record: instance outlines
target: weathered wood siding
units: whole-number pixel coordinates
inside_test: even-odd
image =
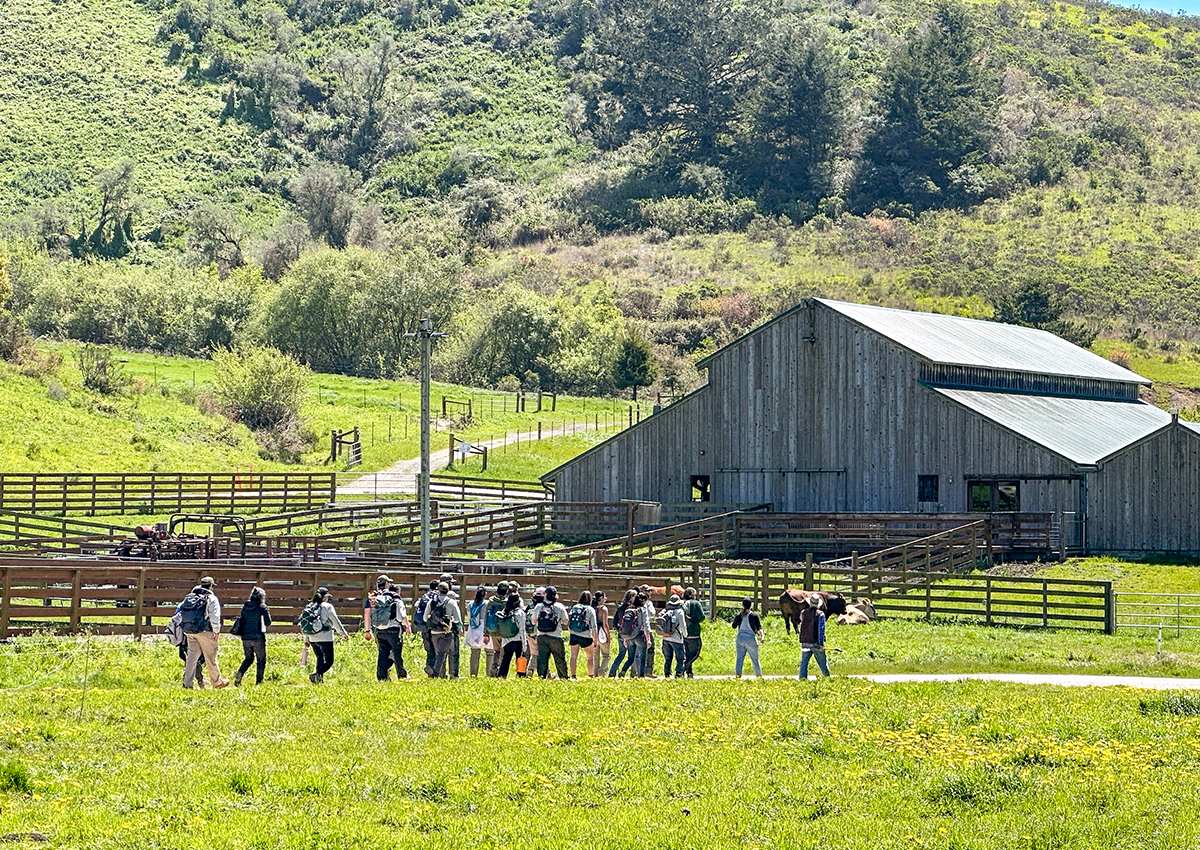
[[[1176,425],[1114,456],[1102,465],[1099,472],[1088,475],[1089,548],[1095,551],[1200,553],[1200,435],[1181,425]]]

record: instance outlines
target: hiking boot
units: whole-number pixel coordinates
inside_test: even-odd
[[[234,678],[233,683],[235,687],[240,687],[243,678],[243,674],[237,673]]]
[[[228,687],[231,682],[227,679],[223,678],[213,685],[214,689],[222,689]]]
[[[309,674],[309,679],[311,683],[316,684],[320,683],[320,678],[316,672]]]

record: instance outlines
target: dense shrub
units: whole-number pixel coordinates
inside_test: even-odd
[[[108,395],[119,393],[130,384],[130,377],[125,373],[123,364],[112,349],[91,344],[87,344],[76,350],[75,355],[77,364],[82,376],[83,385],[88,389],[101,394]]]
[[[215,376],[214,391],[230,416],[253,430],[283,428],[296,422],[304,399],[309,375],[308,370],[293,359],[271,348],[256,345],[239,349],[220,349],[213,353]]]

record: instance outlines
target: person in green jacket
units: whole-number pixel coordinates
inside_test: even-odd
[[[702,648],[701,625],[706,619],[705,611],[697,598],[697,590],[693,587],[687,587],[683,595],[683,608],[686,624],[684,646],[684,674],[689,678],[693,678],[693,664],[699,658]]]

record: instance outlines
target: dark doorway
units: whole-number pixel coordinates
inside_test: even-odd
[[[706,475],[693,475],[691,478],[691,501],[706,502],[711,501],[711,493],[710,476]]]

